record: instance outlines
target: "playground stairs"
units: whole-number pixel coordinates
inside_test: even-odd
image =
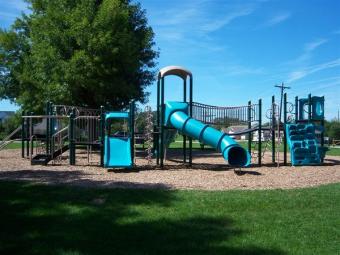
[[[321,147],[316,136],[316,129],[317,127],[313,124],[309,123],[305,124],[300,123],[298,124],[288,124],[284,127],[286,128],[287,139],[291,154],[291,162],[293,166],[304,165],[313,165],[322,163],[326,152],[328,148]]]
[[[37,154],[33,157],[31,161],[31,165],[46,165],[52,160],[56,158],[69,149],[69,145],[66,145],[61,148],[55,151],[52,155],[50,154]]]

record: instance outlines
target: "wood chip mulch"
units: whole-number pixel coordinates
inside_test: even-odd
[[[31,166],[29,159],[21,159],[21,150],[1,150],[0,155],[0,180],[22,180],[48,184],[67,184],[88,187],[140,188],[182,189],[213,190],[246,189],[284,189],[308,187],[332,183],[340,183],[340,157],[327,156],[323,166],[307,166],[297,167],[285,166],[277,167],[270,164],[271,156],[269,152],[264,159],[264,167],[250,167],[239,170],[230,168],[224,161],[219,153],[209,152],[199,152],[194,154],[193,165],[191,169],[181,163],[181,155],[175,155],[165,162],[164,170],[157,168],[153,165],[148,165],[142,154],[136,160],[137,167],[133,169],[106,169],[98,166],[99,159],[98,155],[92,155],[89,163],[87,159],[87,153],[80,151],[77,155],[77,166],[68,166],[68,153],[64,153],[62,161],[52,162],[46,166]]]

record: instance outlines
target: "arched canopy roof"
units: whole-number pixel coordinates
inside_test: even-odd
[[[181,77],[184,81],[188,76],[192,77],[192,73],[188,70],[180,66],[169,66],[162,68],[159,72],[158,77],[159,79],[169,75],[175,75]]]

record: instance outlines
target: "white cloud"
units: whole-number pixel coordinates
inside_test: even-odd
[[[281,13],[276,15],[266,22],[265,26],[272,26],[276,25],[285,21],[291,17],[291,13],[289,12],[284,12],[286,13]]]
[[[226,69],[226,74],[234,76],[235,75],[252,75],[263,74],[264,72],[263,68],[255,68],[243,66],[238,65],[234,65]]]
[[[303,78],[311,74],[324,70],[337,67],[340,66],[340,58],[338,58],[338,59],[317,65],[307,67],[300,70],[297,70],[290,73],[288,78],[287,83],[289,83],[294,82]]]
[[[218,30],[227,25],[234,20],[240,17],[247,16],[254,12],[255,8],[252,6],[248,6],[230,12],[219,18],[217,16],[216,18],[209,21],[204,25],[201,28],[203,31],[210,32]]]
[[[306,44],[305,45],[304,50],[307,52],[313,51],[319,47],[320,46],[329,41],[327,40],[329,39],[322,38],[318,38],[320,39],[317,39],[313,41]]]
[[[12,8],[18,11],[25,11],[27,9],[28,5],[25,1],[21,0],[12,0],[10,1],[6,1],[6,5],[7,4]]]
[[[327,38],[319,38],[304,44],[302,54],[298,56],[298,57],[290,61],[286,62],[286,64],[291,65],[297,65],[306,64],[308,60],[310,60],[312,56],[314,51],[329,41]]]
[[[190,21],[192,19],[196,17],[199,13],[199,9],[195,8],[186,8],[183,10],[177,10],[173,9],[163,12],[157,20],[156,25],[161,26],[171,26],[183,24]]]
[[[18,14],[17,13],[13,13],[5,12],[0,11],[0,16],[5,19],[9,19],[12,20],[16,18],[17,16],[18,18]]]

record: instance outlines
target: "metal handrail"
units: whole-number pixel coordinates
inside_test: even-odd
[[[60,134],[66,130],[68,130],[69,126],[67,126],[65,127],[52,135],[52,138]]]
[[[100,119],[100,116],[78,116],[73,120],[82,119]]]
[[[14,135],[23,128],[21,127],[23,126],[20,126],[17,128],[11,133],[1,141],[0,145],[1,145],[7,141],[11,139],[10,138]]]
[[[22,118],[29,118],[33,119],[46,118],[54,118],[58,119],[69,118],[68,116],[54,115],[26,115],[28,116],[24,115],[26,116],[22,116]]]

